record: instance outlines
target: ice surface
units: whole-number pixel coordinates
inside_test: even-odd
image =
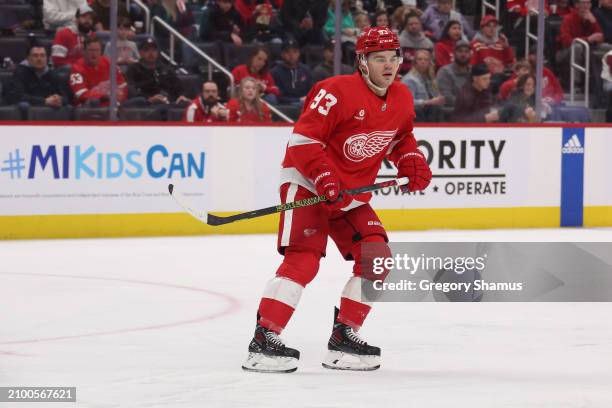
[[[147,407],[362,407],[367,406],[400,407],[612,408],[612,303],[409,303],[377,304],[361,332],[364,338],[384,350],[381,370],[357,373],[326,370],[321,365],[330,331],[333,309],[351,269],[331,246],[317,278],[305,291],[299,307],[282,338],[303,353],[297,373],[284,375],[246,373],[240,369],[254,328],[255,312],[263,287],[280,262],[273,235],[134,239],[0,242],[0,386],[77,386],[77,404],[0,404],[0,407]],[[454,231],[390,233],[391,240],[538,241],[612,241],[612,229],[566,229],[562,230]]]

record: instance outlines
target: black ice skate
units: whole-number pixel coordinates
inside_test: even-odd
[[[335,307],[335,314],[332,334],[328,343],[328,353],[322,364],[325,368],[331,369],[361,371],[371,371],[379,368],[381,351],[379,347],[369,345],[359,337],[359,335],[348,325],[338,322],[337,318],[339,310]]]
[[[266,373],[290,373],[297,370],[297,365],[300,355],[299,351],[295,349],[286,347],[276,333],[264,327],[257,324],[254,336],[249,345],[248,349],[249,353],[246,361],[242,366],[243,370]]]

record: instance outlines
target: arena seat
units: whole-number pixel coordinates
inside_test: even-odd
[[[73,106],[65,106],[59,109],[57,109],[45,106],[30,106],[27,113],[27,120],[32,121],[68,121],[72,120],[73,112]]]
[[[27,37],[0,37],[0,63],[4,58],[9,57],[16,64],[20,63],[26,56],[28,44],[28,40]]]
[[[178,76],[181,86],[184,95],[192,100],[196,96],[201,93],[202,86],[204,79],[200,75],[194,74],[183,74]]]
[[[109,117],[109,110],[105,107],[101,108],[79,107],[74,108],[74,121],[107,121]]]
[[[19,110],[16,106],[12,105],[8,106],[0,106],[0,121],[4,120],[5,121],[18,121],[22,119],[21,114]]]
[[[129,108],[120,108],[118,114],[119,120],[124,121],[162,121],[163,119],[160,110],[154,107],[131,107]]]

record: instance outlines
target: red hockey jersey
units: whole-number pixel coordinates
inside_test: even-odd
[[[281,170],[281,184],[289,182],[298,184],[316,193],[311,177],[321,164],[335,169],[341,181],[341,188],[352,188],[372,184],[375,180],[383,159],[388,156],[394,163],[406,153],[417,151],[417,144],[412,132],[415,115],[412,95],[407,87],[399,82],[395,82],[389,87],[385,97],[376,96],[367,86],[359,72],[352,75],[335,76],[317,83],[307,95],[302,113],[290,136]]]
[[[76,27],[71,26],[60,29],[56,34],[51,49],[51,58],[55,68],[61,67],[61,66],[74,64],[78,59],[82,57],[83,50],[82,37],[79,33]]]
[[[72,67],[69,81],[74,97],[74,104],[79,105],[91,99],[97,99],[101,100],[100,106],[108,106],[109,102],[108,98],[110,90],[110,63],[107,57],[101,55],[99,64],[96,66],[86,64],[83,58],[79,59]],[[117,83],[118,87],[117,96],[118,101],[121,102],[127,97],[127,85],[121,71],[117,68]]]
[[[211,112],[211,107],[204,104],[202,100],[202,96],[199,96],[193,99],[191,103],[186,109],[183,116],[183,120],[187,122],[203,122],[207,123],[222,122],[227,121],[219,117],[214,116]],[[225,108],[224,104],[218,103],[215,105],[220,108]]]

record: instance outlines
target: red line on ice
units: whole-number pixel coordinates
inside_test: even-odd
[[[29,339],[0,342],[3,345],[35,343],[91,337],[101,336],[162,329],[198,323],[229,315],[237,311],[240,307],[240,303],[237,299],[226,294],[213,291],[206,289],[189,286],[179,285],[169,283],[145,281],[129,279],[98,277],[90,277],[73,275],[53,274],[25,273],[0,272],[0,274],[10,275],[51,277],[77,279],[113,281],[120,282],[155,286],[199,292],[219,297],[225,301],[227,305],[224,309],[218,312],[188,320],[131,328],[72,335],[42,338]],[[9,354],[9,352],[0,352],[0,354]]]

